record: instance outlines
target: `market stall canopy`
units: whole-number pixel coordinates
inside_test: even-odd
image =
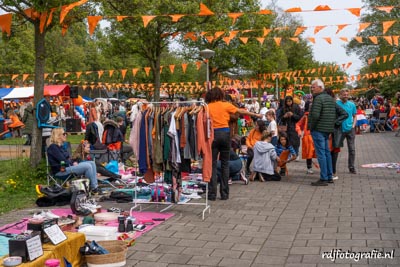
[[[1,98],[4,100],[7,99],[21,99],[33,97],[34,93],[34,87],[21,87],[17,88],[13,88],[13,90],[8,93],[10,94],[8,94]]]
[[[70,94],[70,89],[69,85],[63,84],[61,85],[48,85],[44,86],[44,95],[47,96],[69,96]]]
[[[13,89],[14,88],[0,88],[0,99],[9,94]]]

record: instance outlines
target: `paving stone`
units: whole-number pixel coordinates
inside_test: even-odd
[[[211,254],[211,256],[217,256],[225,258],[233,258],[237,259],[241,257],[242,251],[235,251],[228,249],[214,249],[214,250]]]
[[[231,249],[234,250],[245,251],[258,252],[260,250],[261,246],[262,245],[247,244],[243,244],[237,243],[236,245],[235,243]]]
[[[290,254],[298,254],[302,255],[309,254],[320,254],[320,247],[292,247],[290,251]]]
[[[157,253],[137,251],[128,258],[140,261],[150,261],[154,262],[158,260],[159,258],[163,256],[163,254]]]
[[[221,262],[222,258],[223,257],[209,256],[194,256],[189,260],[188,264],[193,264],[205,266],[218,266],[219,262]]]
[[[286,257],[278,256],[271,256],[263,255],[259,255],[255,258],[254,263],[255,264],[264,264],[264,266],[268,265],[269,264],[278,264],[282,265],[285,264],[286,260]]]
[[[236,266],[240,267],[245,266],[251,266],[252,262],[251,260],[237,259],[227,258],[223,258],[221,262],[220,262],[218,266]]]
[[[204,248],[206,247],[201,248],[197,248],[189,247],[183,250],[181,254],[188,255],[192,255],[207,256],[211,255],[211,254],[214,250],[215,249],[209,248]]]
[[[164,262],[170,264],[185,264],[190,260],[192,256],[191,255],[175,254],[164,254],[159,260],[159,262]],[[168,266],[170,266],[169,264]]]

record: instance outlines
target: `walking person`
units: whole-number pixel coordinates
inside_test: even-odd
[[[320,79],[316,79],[311,84],[311,88],[313,95],[313,103],[308,118],[308,128],[310,129],[320,169],[320,179],[310,184],[314,186],[326,186],[330,183],[333,183],[332,176],[332,164],[331,153],[329,147],[329,135],[333,132],[336,116],[335,104],[331,97],[326,93],[324,84]]]
[[[209,112],[211,118],[214,134],[214,139],[212,145],[212,176],[209,185],[208,200],[216,201],[218,180],[217,177],[217,165],[218,157],[221,162],[221,168],[220,191],[221,200],[229,200],[229,187],[228,183],[229,177],[229,155],[231,148],[230,130],[229,127],[230,114],[233,114],[237,112],[240,114],[261,117],[262,115],[253,113],[243,109],[239,109],[230,103],[225,101],[224,93],[221,88],[216,87],[207,92],[205,99],[208,104]]]
[[[22,118],[22,122],[26,125],[25,126],[22,130],[23,135],[26,135],[26,142],[23,144],[26,145],[31,145],[31,143],[32,135],[31,137],[33,127],[34,119],[34,114],[33,103],[31,102],[29,102],[24,110],[24,114]]]
[[[356,119],[356,105],[351,101],[349,101],[349,90],[346,88],[340,90],[340,99],[336,103],[348,113],[348,118],[342,122],[342,135],[340,139],[341,144],[346,138],[348,149],[348,168],[351,174],[355,174],[357,173],[354,165],[355,161],[355,134],[356,136],[355,129],[357,120]]]

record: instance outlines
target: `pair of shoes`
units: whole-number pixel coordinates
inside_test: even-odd
[[[229,196],[225,196],[221,197],[221,200],[228,200],[229,198]]]
[[[355,169],[351,169],[349,170],[351,174],[357,174],[356,170]]]
[[[328,182],[323,180],[319,180],[315,182],[312,182],[311,185],[313,186],[327,186],[328,184]]]
[[[310,168],[307,169],[307,174],[313,174],[314,173],[312,169]]]
[[[39,213],[37,213],[33,215],[33,218],[39,220],[57,219],[58,219],[61,217],[55,214],[50,211],[43,211],[43,210]]]
[[[340,178],[334,174],[332,178],[332,180],[338,180]]]
[[[258,177],[260,182],[265,182],[263,175],[260,173],[258,173]]]

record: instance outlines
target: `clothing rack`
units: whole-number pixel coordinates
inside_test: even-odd
[[[211,212],[211,210],[208,199],[208,183],[206,183],[206,188],[205,197],[205,202],[190,202],[194,200],[189,200],[188,202],[184,202],[180,203],[178,199],[178,203],[166,202],[144,202],[140,201],[137,197],[137,187],[138,181],[137,170],[135,173],[135,189],[133,201],[134,205],[130,210],[130,216],[132,216],[132,211],[138,208],[142,211],[142,204],[148,204],[164,205],[168,206],[164,208],[159,212],[163,212],[177,205],[184,205],[203,206],[204,208],[202,212],[202,218],[204,221],[205,213],[206,211]],[[152,102],[148,102],[145,104],[200,104],[206,106],[207,104],[203,101],[194,100],[192,101],[174,101]],[[161,187],[164,182],[164,173],[162,173]],[[137,154],[136,157],[137,168],[139,168],[138,159]]]

